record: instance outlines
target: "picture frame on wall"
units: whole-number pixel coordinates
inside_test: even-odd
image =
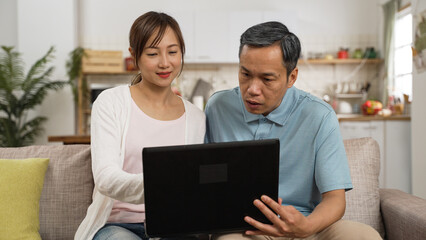
[[[426,71],[426,10],[414,16],[415,17],[414,22],[415,20],[415,31],[413,51],[413,58],[414,64],[416,68],[419,73]]]

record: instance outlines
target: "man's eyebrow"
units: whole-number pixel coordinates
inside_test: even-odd
[[[243,66],[240,66],[242,70],[246,72],[251,72]]]
[[[264,76],[271,76],[275,77],[279,76],[275,73],[271,72],[267,72],[262,74]]]
[[[279,77],[279,74],[272,72],[267,72],[260,74],[263,76],[267,76],[265,77],[270,76],[275,77]],[[246,68],[244,66],[240,66],[240,67],[242,71],[250,73],[250,71]]]

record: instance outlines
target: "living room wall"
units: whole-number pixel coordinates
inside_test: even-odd
[[[426,199],[426,189],[425,185],[426,181],[426,176],[425,172],[426,168],[426,147],[425,149],[426,136],[426,72],[419,73],[416,69],[413,69],[413,97],[411,121],[412,121],[411,141],[412,145],[412,190],[413,194]],[[413,15],[426,11],[426,1],[416,0],[411,0]]]
[[[46,53],[50,46],[55,46],[56,50],[54,54],[55,58],[51,64],[56,68],[51,79],[67,81],[65,65],[69,53],[78,45],[77,41],[76,20],[76,5],[78,1],[74,0],[63,0],[59,1],[51,0],[42,0],[38,1],[28,0],[1,0],[0,5],[0,45],[15,46],[15,49],[21,53],[27,71],[34,62]],[[47,144],[47,136],[52,135],[69,135],[74,134],[74,103],[70,87],[67,87],[62,90],[48,94],[41,106],[37,107],[34,111],[30,112],[28,118],[37,115],[47,116],[48,120],[44,126],[46,130],[36,141],[35,144]]]
[[[1,1],[0,2],[0,31],[1,29],[0,36],[0,45],[4,45],[9,46],[16,45],[17,41],[17,18],[16,14],[17,10],[17,2],[13,0],[3,0]]]

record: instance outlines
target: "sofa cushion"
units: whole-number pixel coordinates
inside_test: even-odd
[[[373,138],[361,138],[359,139],[355,139],[345,140],[344,143],[348,160],[353,185],[353,189],[346,193],[346,211],[343,219],[351,220],[368,224],[377,230],[383,238],[384,236],[384,228],[380,210],[379,180],[380,164],[380,153],[378,144]]]
[[[46,170],[50,159],[44,158],[30,158],[28,159],[0,159],[0,218],[1,227],[0,230],[0,239],[41,239],[39,233],[40,224],[39,223],[39,203],[44,181]]]
[[[91,164],[90,145],[50,145],[46,146],[33,146],[17,148],[0,148],[0,158],[12,158],[16,159],[33,157],[42,158],[49,158],[50,160],[46,173],[45,179],[40,201],[40,234],[43,240],[58,239],[73,239],[76,231],[79,225],[85,216],[88,207],[92,201],[92,196],[94,184],[91,168]]]

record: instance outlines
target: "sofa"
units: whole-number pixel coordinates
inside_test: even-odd
[[[45,240],[72,239],[91,202],[94,185],[91,169],[91,162],[90,145],[48,145],[44,146],[32,146],[17,148],[0,148],[0,159],[50,158],[45,175],[39,204],[40,237]],[[386,239],[392,240],[401,239],[422,240],[426,239],[426,200],[414,196],[395,189],[379,189],[378,179],[380,158],[378,144],[371,138],[345,140],[344,143],[348,158],[354,189],[346,193],[347,203],[346,213],[343,218],[366,223],[374,228]]]

